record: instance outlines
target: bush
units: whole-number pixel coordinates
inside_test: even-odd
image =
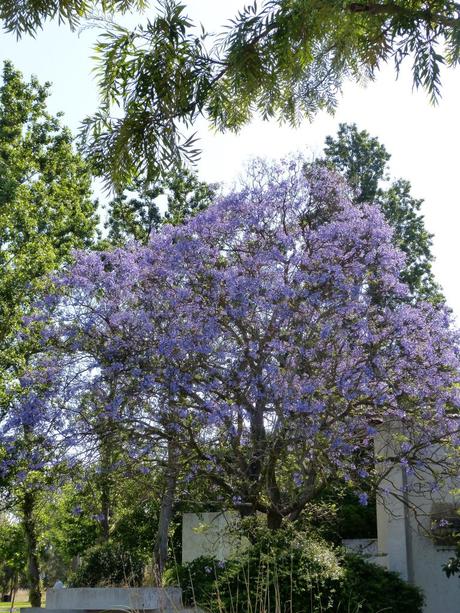
[[[325,541],[306,532],[300,532],[288,527],[283,530],[272,533],[259,529],[252,537],[252,545],[238,555],[238,559],[232,559],[223,563],[211,558],[199,558],[190,563],[168,571],[166,578],[167,583],[173,584],[178,582],[182,588],[184,600],[187,604],[200,606],[212,612],[248,613],[257,610],[262,610],[267,612],[314,613],[325,611],[356,613],[376,613],[384,610],[388,613],[422,613],[423,597],[418,589],[406,583],[397,575],[354,555],[348,555],[340,548],[335,548]]]
[[[321,539],[289,529],[273,532],[258,528],[249,535],[253,544],[243,551],[239,556],[224,563],[211,558],[199,558],[190,563],[170,570],[166,575],[166,582],[173,584],[178,581],[183,590],[184,601],[189,605],[195,604],[213,612],[226,611],[241,613],[258,610],[300,612],[305,613],[328,609],[336,600],[335,593],[340,580],[344,574],[336,550]]]
[[[126,551],[118,544],[109,542],[92,547],[87,551],[79,568],[70,578],[69,583],[70,587],[122,586],[129,586],[133,587],[142,585],[144,574],[145,560],[139,553]]]
[[[352,602],[360,604],[360,613],[376,613],[382,611],[390,613],[421,613],[423,609],[424,598],[420,589],[406,582],[395,572],[391,572],[380,566],[368,562],[359,555],[345,554],[343,561],[343,566],[345,573],[340,592]]]

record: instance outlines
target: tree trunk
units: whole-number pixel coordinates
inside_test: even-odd
[[[155,574],[159,585],[161,584],[161,580],[168,556],[168,537],[169,527],[172,516],[176,490],[178,469],[177,456],[177,450],[172,442],[168,441],[167,454],[168,452],[166,471],[166,483],[160,509],[159,521],[154,548],[154,558]]]
[[[100,521],[102,542],[108,542],[110,535],[110,517],[112,513],[112,481],[113,449],[115,442],[110,429],[100,432],[99,445],[99,453],[100,451],[99,465],[100,473],[98,478],[100,493]]]
[[[24,493],[22,509],[23,513],[23,520],[27,549],[27,571],[29,587],[29,600],[32,607],[41,607],[40,573],[39,562],[37,548],[37,538],[35,518],[34,516],[36,499],[34,492],[27,490]]]
[[[110,506],[110,489],[109,477],[107,473],[103,475],[101,474],[102,479],[101,482],[101,517],[100,524],[101,526],[102,540],[104,543],[108,542],[110,534],[110,530],[109,517],[111,511]]]
[[[271,530],[276,530],[280,529],[282,525],[283,517],[276,508],[270,507],[267,512],[267,527]]]

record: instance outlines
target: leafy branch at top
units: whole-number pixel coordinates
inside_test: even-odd
[[[201,32],[186,14],[186,6],[174,0],[161,0],[156,17],[131,31],[109,21],[96,47],[97,70],[101,104],[94,116],[86,119],[83,127],[84,147],[109,185],[121,190],[139,175],[151,182],[179,162],[193,162],[199,155],[193,130],[197,118],[204,117],[214,129],[238,131],[256,114],[265,119],[275,118],[296,125],[304,117],[312,118],[321,108],[333,112],[344,80],[350,78],[357,81],[372,78],[383,63],[393,59],[397,72],[405,58],[411,60],[414,86],[425,88],[434,104],[440,95],[442,65],[456,66],[460,56],[460,3],[447,0],[399,0],[351,2],[342,0],[265,0],[259,6],[256,2],[241,9],[220,33],[210,36],[202,26]],[[34,33],[46,18],[56,17],[73,25],[96,8],[107,11],[143,8],[144,0],[105,0],[101,1],[73,0],[18,3],[0,0],[0,16],[9,30]]]

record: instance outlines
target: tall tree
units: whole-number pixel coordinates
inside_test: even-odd
[[[88,166],[73,148],[73,139],[70,131],[62,126],[60,116],[53,116],[46,110],[50,84],[41,85],[34,77],[27,84],[10,62],[5,62],[3,70],[3,82],[0,86],[0,340],[0,377],[11,366],[16,346],[9,346],[12,335],[21,324],[21,320],[42,284],[44,275],[66,260],[74,248],[88,246],[92,241],[97,225],[96,205],[91,196],[91,174]]]
[[[20,584],[24,579],[24,573],[26,565],[25,552],[25,541],[22,526],[5,516],[0,516],[0,593],[3,601],[5,596],[9,596],[11,601]]]
[[[220,485],[240,513],[265,512],[271,528],[278,528],[286,518],[293,521],[324,486],[341,479],[358,490],[363,482],[375,485],[395,466],[405,466],[408,474],[431,475],[427,488],[457,465],[449,453],[432,471],[431,445],[456,443],[460,368],[458,341],[445,310],[427,303],[409,304],[403,300],[408,288],[398,279],[402,256],[392,243],[392,233],[377,206],[352,201],[349,190],[338,175],[316,165],[305,177],[304,163],[291,163],[268,171],[266,181],[227,196],[185,225],[163,228],[147,246],[134,246],[105,253],[83,253],[61,279],[62,293],[53,294],[59,306],[41,313],[49,322],[44,333],[50,344],[28,378],[26,395],[36,399],[36,414],[47,437],[54,436],[50,427],[78,431],[78,422],[72,422],[80,401],[95,388],[110,391],[101,374],[117,388],[101,408],[144,446],[169,437],[206,470],[206,478]],[[392,453],[373,454],[373,436],[383,423]],[[3,429],[5,437],[13,437],[18,420],[31,411],[26,401]],[[196,476],[193,460],[188,469]]]
[[[108,240],[113,244],[120,245],[133,238],[145,245],[154,232],[158,231],[163,223],[177,225],[184,222],[206,208],[210,205],[216,192],[216,186],[200,181],[194,173],[185,168],[172,169],[164,176],[151,183],[135,181],[133,186],[114,198],[108,205],[108,217],[105,225],[108,230]]]
[[[355,124],[341,124],[336,137],[327,136],[323,162],[336,169],[344,176],[354,193],[354,199],[357,203],[374,202],[379,206],[394,233],[395,244],[404,252],[406,260],[400,276],[409,287],[411,299],[428,299],[435,302],[442,300],[442,294],[433,274],[432,265],[434,258],[432,252],[432,235],[427,231],[421,211],[423,200],[415,198],[411,193],[411,185],[409,181],[400,179],[390,182],[388,164],[391,157],[383,145],[365,130],[360,131]]]
[[[11,63],[5,62],[3,72],[3,81],[0,87],[0,367],[0,396],[3,411],[11,411],[16,398],[20,375],[31,356],[37,349],[36,338],[30,336],[27,341],[22,341],[20,332],[26,315],[46,284],[45,275],[68,259],[73,249],[91,244],[97,226],[96,205],[91,196],[91,174],[88,166],[73,147],[73,139],[70,131],[62,126],[60,116],[53,116],[46,110],[50,84],[41,85],[34,77],[27,83]],[[13,479],[11,492],[16,499],[22,519],[28,550],[30,591],[32,605],[40,606],[41,597],[40,592],[35,511],[40,480],[35,472],[33,478]],[[37,459],[43,440],[35,434],[33,420],[23,422],[16,442],[18,454],[29,455],[36,467],[40,464]],[[12,448],[7,448],[7,454],[13,453]]]

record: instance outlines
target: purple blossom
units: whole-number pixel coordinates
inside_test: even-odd
[[[392,233],[377,206],[353,204],[344,181],[325,169],[313,168],[307,174],[303,164],[290,160],[273,169],[266,165],[261,180],[223,198],[183,226],[163,228],[146,247],[134,244],[108,252],[76,252],[74,264],[55,277],[55,293],[36,310],[46,328],[44,349],[21,379],[21,395],[1,425],[4,445],[25,425],[61,446],[70,457],[80,449],[93,449],[105,427],[115,423],[130,436],[125,452],[134,460],[143,457],[146,442],[163,462],[166,441],[174,441],[187,452],[183,457],[203,457],[212,444],[214,457],[199,470],[209,478],[219,476],[232,488],[234,505],[260,503],[287,508],[304,484],[295,474],[316,485],[338,478],[355,483],[371,475],[373,438],[381,424],[398,424],[406,430],[411,448],[402,445],[395,429],[393,465],[409,466],[406,455],[418,449],[421,461],[433,441],[453,442],[458,439],[458,421],[452,417],[460,409],[459,338],[450,321],[449,310],[426,303],[410,304],[399,274],[405,257],[392,244]],[[266,477],[272,470],[276,477],[292,473],[297,488],[279,478],[279,495]],[[196,475],[191,466],[184,466],[185,474]]]

